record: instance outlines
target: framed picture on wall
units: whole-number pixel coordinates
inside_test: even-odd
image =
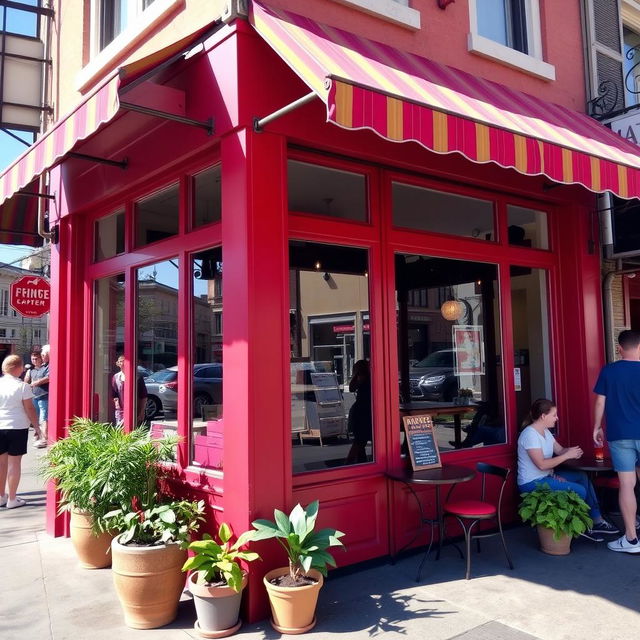
[[[455,375],[465,375],[470,374],[485,375],[483,328],[481,325],[457,325],[452,327],[453,335],[453,342],[456,356]]]

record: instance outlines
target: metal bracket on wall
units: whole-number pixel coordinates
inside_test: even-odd
[[[68,152],[65,156],[72,158],[90,161],[102,164],[118,167],[124,170],[128,167],[128,160],[129,159],[125,158],[121,161],[112,160],[108,159],[80,153],[76,152]]]
[[[298,99],[270,114],[262,118],[254,117],[253,122],[253,127],[255,132],[261,132],[265,125],[276,119],[281,117],[317,98],[319,96],[314,90],[306,95]]]
[[[120,108],[126,110],[181,123],[205,129],[210,136],[214,133],[214,121],[213,116],[205,121],[201,121],[150,108],[126,102],[120,102]]]

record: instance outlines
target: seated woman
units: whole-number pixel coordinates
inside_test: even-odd
[[[561,447],[549,430],[554,427],[558,419],[557,408],[551,400],[539,399],[533,403],[529,415],[523,424],[527,425],[522,431],[518,439],[518,468],[517,481],[520,492],[525,493],[532,491],[540,484],[546,484],[554,491],[570,489],[576,492],[590,506],[590,517],[594,520],[593,528],[582,535],[597,542],[603,541],[601,534],[618,534],[619,530],[611,523],[603,519],[594,489],[586,474],[580,470],[561,469],[557,472],[553,471],[567,460],[580,458],[584,453],[580,447]]]

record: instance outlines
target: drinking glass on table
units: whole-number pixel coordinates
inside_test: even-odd
[[[604,460],[604,446],[597,443],[594,443],[594,455],[596,462],[603,462]]]

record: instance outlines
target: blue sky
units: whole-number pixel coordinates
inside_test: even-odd
[[[22,11],[0,7],[0,26],[2,23],[5,10],[7,19],[7,31],[24,35],[36,35],[37,24],[35,15]],[[27,147],[0,130],[0,173],[18,157]],[[0,262],[9,263],[31,252],[31,247],[6,245],[0,244]],[[31,141],[31,134],[26,132],[14,131],[12,132],[29,142]],[[37,0],[18,0],[25,4],[33,6],[37,4]]]

